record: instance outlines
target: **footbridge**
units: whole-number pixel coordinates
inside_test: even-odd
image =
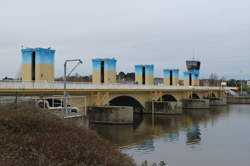
[[[99,84],[76,82],[67,82],[67,94],[74,96],[86,96],[87,100],[87,106],[108,106],[112,105],[119,106],[132,106],[138,108],[145,109],[147,102],[158,101],[180,101],[184,99],[199,99],[220,98],[224,97],[225,91],[229,88],[215,87],[189,86],[177,86],[155,85],[148,85],[126,84]],[[15,81],[0,81],[0,96],[34,96],[43,98],[44,97],[51,97],[57,95],[63,95],[64,90],[64,86],[63,82],[41,82],[33,81],[35,82]],[[76,103],[80,101],[75,101]]]

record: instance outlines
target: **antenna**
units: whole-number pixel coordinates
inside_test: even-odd
[[[193,48],[193,56],[192,60],[195,60],[195,48]]]

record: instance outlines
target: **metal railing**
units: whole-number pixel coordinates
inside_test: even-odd
[[[167,86],[162,84],[156,85],[148,85],[128,84],[118,84],[120,83],[112,84],[97,84],[82,82],[68,82],[67,85],[67,89],[138,89],[146,90],[155,89],[164,89],[185,90],[189,89],[202,90],[218,90],[222,89],[222,87],[217,87],[197,86]],[[65,88],[63,82],[56,81],[54,82],[42,82],[34,81],[36,82],[28,81],[0,81],[0,89],[61,89]],[[234,89],[236,88],[228,87],[223,87],[223,89],[227,90],[228,89]]]

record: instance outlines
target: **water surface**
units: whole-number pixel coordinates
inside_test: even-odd
[[[120,126],[110,125],[91,125],[90,127],[98,133],[102,137],[106,139],[117,148],[121,149],[122,152],[128,154],[134,158],[137,163],[147,160],[151,162],[158,162],[162,160],[166,161],[169,166],[245,166],[250,166],[250,105],[231,105],[224,107],[217,107],[206,110],[188,110],[182,115],[177,116],[155,115],[153,119],[151,115],[135,116],[137,122],[133,125]]]

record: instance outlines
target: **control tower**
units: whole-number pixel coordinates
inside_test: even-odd
[[[184,72],[184,86],[199,86],[199,74],[201,62],[196,60],[187,60],[186,63],[187,68],[187,72]]]

